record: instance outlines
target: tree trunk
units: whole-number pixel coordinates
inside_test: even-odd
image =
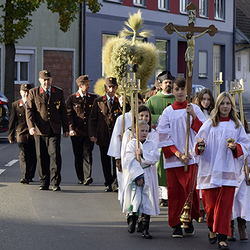
[[[14,89],[15,91],[14,84],[14,76],[15,58],[15,45],[14,43],[12,44],[5,44],[5,75],[4,92],[7,97],[9,99],[9,103],[8,105],[10,109],[13,101],[14,102],[15,101],[14,96]]]

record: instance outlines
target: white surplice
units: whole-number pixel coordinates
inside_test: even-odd
[[[238,129],[235,129],[235,124],[232,120],[219,122],[218,126],[214,127],[212,125],[212,121],[209,119],[200,129],[195,139],[196,142],[198,138],[203,138],[205,142],[206,147],[203,152],[200,156],[200,161],[197,179],[197,189],[204,189],[217,188],[223,186],[233,186],[238,187],[239,183],[239,176],[240,170],[244,160],[247,156],[250,145],[250,142],[244,129],[242,123]],[[230,138],[234,139],[236,143],[240,144],[243,152],[243,155],[242,155],[236,159],[233,155],[232,150],[227,147],[227,139]],[[195,144],[193,150],[195,149]]]
[[[186,144],[185,146],[186,140],[186,125],[187,115],[186,108],[174,110],[172,106],[168,106],[163,112],[157,128],[158,133],[158,137],[157,139],[159,148],[175,145],[178,150],[183,153],[185,152]],[[190,159],[188,165],[198,163],[198,158],[192,151],[193,146],[195,141],[196,132],[190,128],[189,139],[189,155]],[[166,159],[164,156],[164,167],[165,169],[184,166],[177,156],[173,155]],[[195,113],[199,120],[203,123],[207,120],[206,119],[203,113],[197,105],[193,104],[192,105]],[[190,127],[193,120],[191,115],[190,118]]]
[[[158,191],[158,180],[156,167],[156,163],[159,159],[160,155],[159,151],[155,144],[151,140],[146,140],[143,144],[139,143],[143,153],[143,158],[141,158],[141,164],[137,161],[136,150],[136,139],[132,139],[127,145],[126,150],[126,160],[125,166],[127,167],[123,170],[124,180],[124,194],[123,211],[124,213],[135,212],[139,211],[148,215],[158,215],[160,212],[159,208]],[[137,187],[135,179],[143,174],[144,179],[144,183],[143,187]],[[132,208],[132,210],[129,209]]]
[[[245,221],[250,221],[250,186],[247,186],[246,183],[246,176],[245,167],[244,164],[240,171],[239,180],[239,186],[240,187],[236,188],[235,193],[233,206],[232,213],[232,220],[236,219],[238,217],[242,217],[240,218],[247,220]],[[250,159],[249,154],[250,156],[250,151],[249,149],[248,156],[248,166],[250,169]],[[248,136],[249,137],[250,137],[249,133]]]

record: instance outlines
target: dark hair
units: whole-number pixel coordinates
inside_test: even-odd
[[[150,109],[146,106],[145,105],[141,105],[138,110],[138,114],[142,112],[147,111],[149,114],[149,123],[148,121],[149,128],[149,132],[151,132],[152,122]]]
[[[246,119],[245,115],[243,112],[244,123],[244,127],[245,131],[247,134],[250,133],[250,132],[247,120]],[[240,121],[241,119],[241,117],[240,112],[237,112],[239,119]]]
[[[207,110],[209,115],[210,115],[211,111],[214,109],[215,103],[214,98],[210,89],[207,88],[203,89],[199,92],[197,100],[197,104],[203,112],[204,108],[201,104],[203,97],[204,94],[208,94],[210,97],[210,104]]]
[[[176,84],[179,88],[187,86],[186,85],[186,79],[182,77],[178,77],[173,80],[173,85]]]
[[[142,102],[143,103],[144,102],[143,97],[139,92],[138,94],[138,100],[139,98]]]

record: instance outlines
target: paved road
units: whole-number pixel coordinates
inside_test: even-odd
[[[6,169],[0,175],[0,250],[12,250],[16,249],[35,250],[98,249],[108,250],[139,249],[170,249],[183,249],[187,250],[202,249],[218,249],[217,245],[211,245],[208,243],[207,236],[208,231],[205,223],[199,224],[195,222],[195,234],[190,237],[185,237],[181,239],[173,239],[171,236],[172,230],[168,227],[167,216],[167,208],[161,208],[161,215],[151,218],[150,231],[154,238],[150,240],[143,239],[138,232],[131,235],[127,232],[125,218],[121,211],[117,198],[117,193],[105,193],[103,184],[104,180],[102,174],[98,147],[95,147],[94,152],[93,176],[94,182],[89,186],[82,186],[78,185],[73,165],[73,157],[70,139],[62,138],[62,154],[63,160],[61,192],[43,191],[38,190],[39,184],[37,175],[35,178],[35,182],[28,185],[19,184],[20,174],[19,163],[12,160],[18,160],[18,148],[17,144],[8,144],[7,140],[0,138],[0,169]],[[238,240],[235,242],[230,243],[231,249],[240,249],[245,250],[250,249],[250,241],[243,243]],[[250,232],[250,223],[247,224]],[[237,231],[236,233],[237,240],[239,237]]]

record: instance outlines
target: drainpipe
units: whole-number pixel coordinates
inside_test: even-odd
[[[79,14],[79,75],[84,75],[85,71],[85,20],[86,6],[85,1],[79,5],[79,7],[81,10]]]
[[[234,10],[233,17],[233,61],[232,70],[233,68],[232,72],[233,72],[232,76],[232,80],[235,79],[235,52],[236,54],[235,47],[235,36],[236,36],[235,34],[236,30],[235,32],[236,22],[236,1],[234,0],[233,3],[233,12]]]

